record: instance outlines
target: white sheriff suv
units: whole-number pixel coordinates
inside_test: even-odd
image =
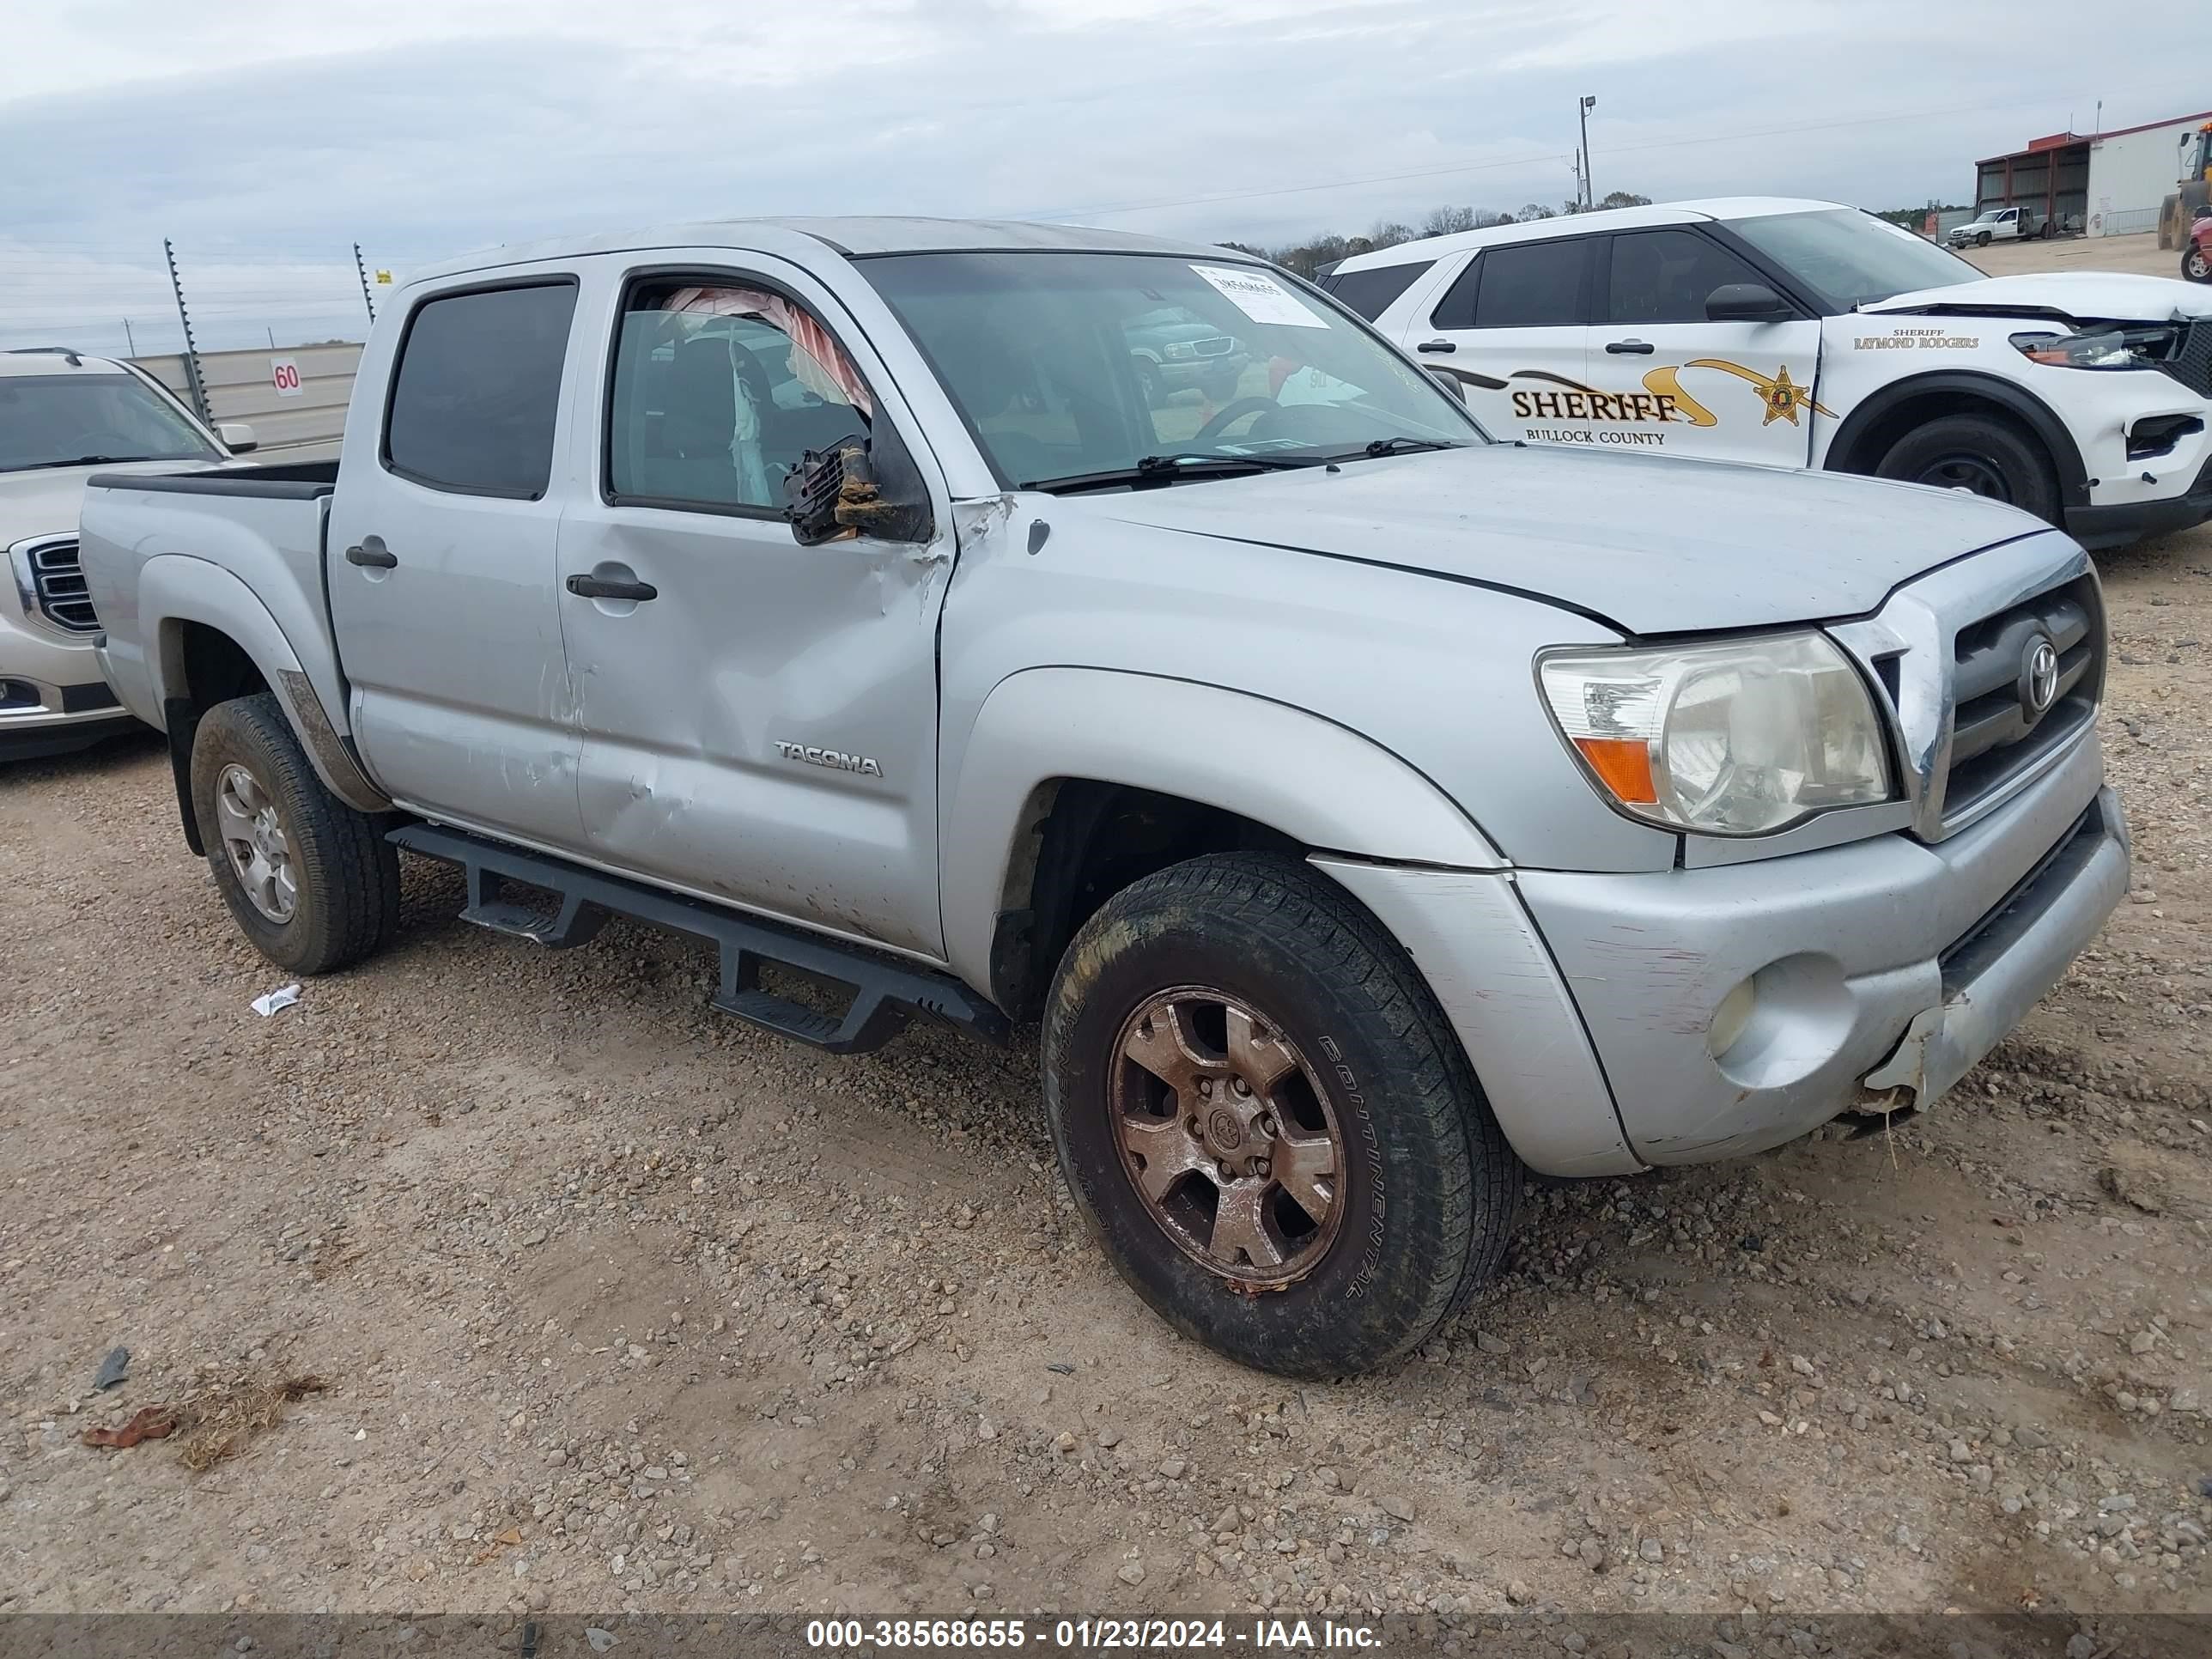
[[[1735,198],[1629,208],[1426,239],[1346,258],[1320,284],[1465,390],[1468,404],[1493,435],[1534,443],[1591,447],[1670,457],[1844,471],[1967,490],[2024,508],[2097,549],[2182,529],[2212,516],[2212,292],[2172,278],[2088,271],[1992,276],[1917,235],[1843,204],[1790,198]]]

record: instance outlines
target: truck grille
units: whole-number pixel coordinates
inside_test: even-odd
[[[1954,735],[1943,801],[1947,824],[1961,819],[2013,778],[2070,740],[2094,720],[2102,679],[2103,631],[2101,609],[2094,579],[2085,575],[1960,629],[1954,641]],[[2046,640],[2057,659],[2046,707],[2037,712],[2030,658]]]
[[[1236,341],[1232,337],[1224,336],[1203,337],[1194,342],[1195,354],[1202,358],[1225,355],[1235,349]]]
[[[56,627],[74,633],[94,633],[99,626],[79,561],[78,544],[73,538],[40,541],[16,548],[18,586],[26,605]]]
[[[2159,365],[2164,372],[2201,396],[2212,397],[2212,319],[2201,319],[2191,322],[2183,332],[2174,354]]]

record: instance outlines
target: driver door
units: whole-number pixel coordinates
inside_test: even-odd
[[[718,899],[933,957],[943,951],[937,888],[935,639],[951,544],[949,505],[926,447],[907,446],[929,486],[935,532],[927,544],[860,537],[801,547],[781,513],[781,477],[803,453],[854,435],[918,431],[860,333],[827,290],[795,265],[750,254],[742,266],[624,272],[615,329],[601,331],[592,372],[607,426],[589,459],[593,487],[580,489],[562,522],[557,561],[568,661],[580,736],[578,796],[593,850],[610,865]]]
[[[1706,319],[1706,301],[1715,289],[1729,284],[1765,283],[1767,280],[1736,254],[1693,227],[1665,227],[1614,234],[1601,268],[1598,324],[1590,331],[1589,380],[1607,397],[1594,404],[1602,441],[1645,453],[1790,467],[1809,464],[1814,415],[1827,413],[1815,400],[1821,333],[1818,319],[1799,313],[1778,320],[1714,322]]]

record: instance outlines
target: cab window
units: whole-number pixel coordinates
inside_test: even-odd
[[[868,434],[872,403],[867,386],[842,348],[811,313],[779,292],[729,281],[656,278],[634,285],[624,303],[617,343],[607,431],[606,490],[611,501],[769,514],[782,509],[782,480],[807,452]]]

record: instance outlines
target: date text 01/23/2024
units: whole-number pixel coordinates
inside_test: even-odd
[[[1223,1620],[1091,1619],[1028,1620],[1016,1619],[824,1620],[810,1621],[805,1631],[808,1646],[829,1650],[1013,1650],[1032,1645],[1079,1653],[1119,1650],[1176,1650],[1244,1648],[1256,1651],[1371,1650],[1380,1646],[1380,1635],[1370,1626],[1303,1620],[1257,1620],[1240,1626]]]

